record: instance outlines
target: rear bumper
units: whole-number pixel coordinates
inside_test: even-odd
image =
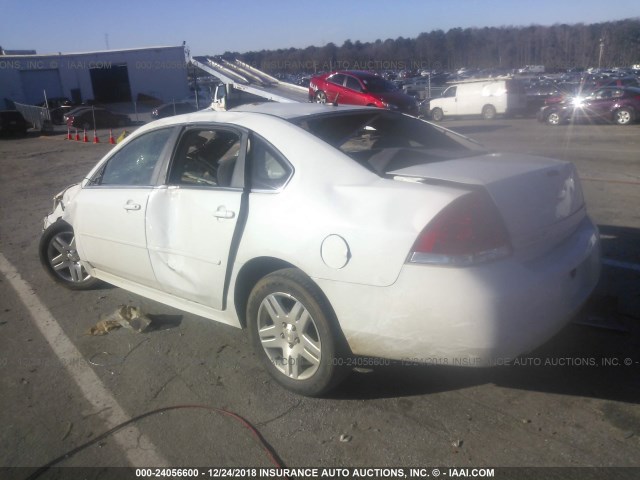
[[[397,281],[389,287],[377,287],[316,280],[327,295],[337,315],[346,338],[354,354],[380,357],[422,363],[474,366],[496,365],[532,350],[544,343],[565,325],[593,292],[600,274],[600,253],[598,231],[586,216],[576,231],[548,254],[529,262],[521,262],[514,258],[473,268],[451,268],[420,265],[405,265]]]

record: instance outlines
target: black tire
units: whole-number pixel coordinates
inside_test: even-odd
[[[635,119],[635,115],[634,111],[630,108],[626,107],[622,107],[614,112],[614,120],[617,125],[629,125],[633,123]]]
[[[323,395],[339,384],[349,372],[343,365],[347,347],[330,305],[316,284],[299,270],[291,268],[277,271],[265,276],[254,286],[247,303],[247,323],[252,344],[264,367],[279,384],[298,394],[314,397]]]
[[[485,105],[482,110],[482,118],[486,120],[493,120],[496,116],[496,110],[494,106],[492,105]]]
[[[438,122],[443,120],[444,116],[443,112],[441,108],[435,107],[437,108],[432,109],[430,114],[432,120]]]
[[[552,111],[545,115],[545,122],[549,125],[556,126],[560,125],[563,123],[563,119],[562,119],[560,114],[558,111],[552,110]]]
[[[317,90],[314,96],[314,102],[317,103],[326,104],[327,102],[327,97],[325,92],[321,90]]]
[[[47,273],[57,282],[72,290],[86,290],[95,288],[100,284],[99,280],[90,276],[82,266],[75,247],[75,239],[73,228],[66,222],[60,220],[50,226],[43,232],[39,245],[39,253],[40,261]]]

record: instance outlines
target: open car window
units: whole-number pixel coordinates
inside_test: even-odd
[[[487,152],[480,144],[453,132],[412,117],[381,110],[382,111],[352,112],[319,116],[311,119],[307,118],[294,119],[292,122],[338,149],[365,167],[382,176],[394,170],[419,164],[445,160],[451,158],[467,157]]]
[[[241,136],[235,132],[226,129],[206,128],[195,128],[186,131],[180,140],[171,163],[168,183],[172,185],[222,187],[231,187],[233,174],[241,148]]]

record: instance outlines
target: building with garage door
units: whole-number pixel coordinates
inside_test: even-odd
[[[131,102],[137,100],[147,100],[152,97],[163,102],[181,99],[188,96],[187,61],[185,54],[185,46],[178,46],[74,53],[11,55],[0,55],[0,109],[9,108],[12,101],[29,104],[39,104],[44,102],[45,91],[48,99],[59,97],[66,97],[77,103],[92,100],[99,103]]]

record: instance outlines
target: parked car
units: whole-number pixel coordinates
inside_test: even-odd
[[[159,119],[164,118],[180,114],[191,113],[197,111],[197,108],[192,104],[188,102],[179,102],[175,103],[168,103],[161,105],[155,109],[151,112],[153,119]]]
[[[540,110],[538,114],[538,120],[551,125],[559,125],[571,121],[584,119],[595,120],[601,119],[621,125],[629,125],[635,121],[640,110],[640,88],[630,87],[603,87],[584,97],[580,96],[568,98],[560,102],[544,106]]]
[[[50,115],[52,123],[61,125],[66,123],[65,116],[69,114],[76,107],[69,105],[63,105],[50,109]]]
[[[20,134],[25,135],[31,126],[31,124],[25,120],[22,114],[16,110],[4,110],[0,112],[0,134],[4,135],[7,134]]]
[[[485,119],[492,119],[501,114],[521,114],[526,112],[527,104],[527,97],[522,81],[512,79],[504,80],[496,80],[471,80],[451,85],[442,94],[440,98],[431,99],[429,103],[431,118],[435,121],[440,121],[445,117],[480,115]]]
[[[125,126],[129,124],[130,120],[128,116],[123,114],[115,113],[101,107],[82,106],[74,109],[63,116],[64,120],[68,126],[88,130],[95,128],[102,128],[120,126]]]
[[[236,111],[206,111],[163,119],[141,127],[99,161],[82,182],[56,194],[52,213],[46,216],[39,248],[41,263],[54,280],[72,289],[94,288],[99,279],[174,307],[247,330],[263,367],[283,386],[304,395],[320,395],[335,386],[347,373],[353,355],[391,359],[438,359],[451,365],[483,366],[530,351],[554,335],[584,303],[597,284],[600,266],[598,231],[586,213],[579,177],[572,163],[518,154],[487,154],[473,141],[435,125],[397,112],[361,107],[272,103],[240,106]]]
[[[392,83],[379,76],[368,72],[347,70],[312,77],[309,84],[309,100],[318,103],[333,103],[337,104],[373,106],[398,111],[412,115],[418,115],[418,105],[414,98],[404,93]]]

